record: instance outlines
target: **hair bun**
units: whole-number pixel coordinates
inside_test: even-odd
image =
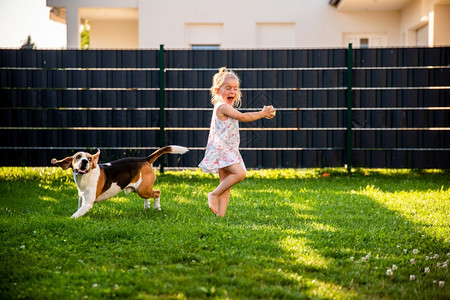
[[[219,70],[220,74],[222,72],[227,72],[228,71],[226,67],[221,67]]]

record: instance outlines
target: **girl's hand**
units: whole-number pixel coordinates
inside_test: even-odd
[[[264,106],[262,112],[265,116],[263,116],[267,119],[271,119],[276,116],[276,111],[273,107],[272,105],[268,106]]]
[[[256,112],[252,112],[242,113],[232,107],[231,105],[225,103],[217,109],[216,115],[220,120],[225,121],[229,117],[236,120],[240,122],[248,122],[255,121],[264,118],[272,119],[275,115],[275,109],[271,106],[266,106],[260,111]]]

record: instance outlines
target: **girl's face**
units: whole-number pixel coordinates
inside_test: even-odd
[[[239,81],[235,78],[231,76],[227,76],[224,81],[222,86],[218,89],[216,89],[217,94],[221,97],[221,101],[230,105],[233,105],[234,102],[237,98],[239,94]]]

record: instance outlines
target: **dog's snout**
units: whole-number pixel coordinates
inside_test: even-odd
[[[80,163],[80,168],[81,170],[85,170],[88,164],[88,160],[86,159],[82,159]]]

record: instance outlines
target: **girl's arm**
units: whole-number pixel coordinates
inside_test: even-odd
[[[273,118],[275,111],[272,106],[265,106],[261,111],[257,112],[252,112],[242,113],[232,107],[228,104],[223,104],[218,108],[217,113],[217,117],[223,121],[228,117],[238,120],[240,122],[249,122],[261,119],[262,118]]]

